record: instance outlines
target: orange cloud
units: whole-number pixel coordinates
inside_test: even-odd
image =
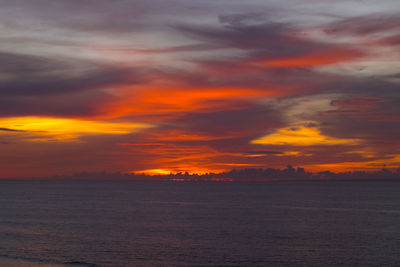
[[[183,130],[173,129],[171,130],[167,130],[160,132],[152,133],[151,135],[155,140],[162,141],[206,141],[222,139],[226,138],[226,136],[214,136],[191,133],[188,133]]]
[[[360,140],[354,139],[339,139],[322,135],[318,129],[315,128],[299,127],[297,128],[285,128],[277,130],[276,132],[262,137],[258,139],[251,141],[252,144],[271,145],[286,145],[301,146],[324,145],[352,144],[351,145],[360,143]]]
[[[45,141],[51,138],[60,141],[72,141],[78,137],[86,135],[123,134],[127,134],[151,127],[151,124],[135,123],[109,122],[66,118],[44,117],[12,117],[8,118],[0,118],[0,124],[2,127],[12,129],[18,131],[18,134],[22,134],[26,135],[25,139],[33,141]]]
[[[127,144],[124,142],[123,146],[131,150],[135,154],[142,154],[141,161],[143,164],[143,169],[147,171],[155,169],[160,170],[164,170],[175,173],[179,172],[200,173],[225,171],[229,169],[228,165],[221,163],[215,163],[227,156],[231,156],[233,154],[221,152],[207,145],[193,145],[193,143],[175,143],[172,141],[182,141],[180,140],[159,140],[158,137],[162,135],[161,133],[148,136],[144,139],[139,140],[140,143]],[[194,140],[185,140],[189,142]]]
[[[202,110],[222,110],[240,108],[243,106],[235,106],[232,102],[237,101],[242,102],[248,100],[253,100],[262,97],[281,95],[283,91],[275,90],[265,90],[248,88],[232,87],[203,87],[205,88],[174,86],[142,86],[128,87],[120,89],[118,93],[118,100],[103,104],[99,109],[99,113],[104,117],[109,118],[124,116],[132,114],[140,114],[145,115],[158,114],[165,115],[169,118],[173,117],[175,112]]]
[[[272,67],[281,68],[311,67],[325,65],[354,60],[362,55],[359,51],[350,50],[346,49],[337,49],[335,50],[331,50],[315,53],[308,54],[285,58],[281,58],[268,60],[257,61],[252,64]]]

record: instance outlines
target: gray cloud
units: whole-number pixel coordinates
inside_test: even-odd
[[[96,104],[114,99],[112,95],[105,90],[124,84],[136,84],[142,82],[145,75],[143,70],[110,66],[84,60],[75,60],[63,58],[56,59],[48,57],[1,52],[0,57],[0,116],[27,115],[64,115],[75,116],[92,114],[96,108]]]
[[[21,130],[19,130],[8,128],[4,128],[0,127],[0,131],[11,132],[25,132]]]
[[[130,34],[152,28],[157,24],[156,28],[163,28],[162,24],[158,22],[159,18],[171,17],[182,14],[188,7],[194,4],[189,5],[184,1],[170,0],[172,1],[150,0],[146,1],[134,0],[116,0],[112,1],[102,0],[85,0],[79,1],[59,0],[55,1],[43,0],[32,1],[20,0],[13,1],[7,0],[3,0],[2,3],[1,21],[10,28],[17,29],[26,29],[39,30],[45,28],[53,28],[66,29],[76,31],[109,34]],[[12,12],[12,16],[8,15]]]
[[[32,116],[39,115],[50,116],[54,115],[69,116],[87,116],[96,114],[97,105],[113,99],[113,96],[100,90],[91,90],[89,91],[64,93],[60,95],[55,94],[51,95],[42,95],[34,96],[36,95],[24,96],[9,96],[0,98],[0,116],[25,116],[29,115]]]
[[[301,41],[293,38],[289,35],[285,35],[292,29],[290,24],[271,22],[266,22],[254,25],[250,25],[239,23],[234,20],[226,24],[222,24],[218,26],[206,26],[202,25],[180,24],[174,25],[173,28],[189,36],[203,41],[214,42],[224,45],[227,47],[234,47],[244,49],[258,49],[267,50],[273,48],[277,49],[278,44],[284,40],[290,42],[302,43]]]
[[[391,142],[398,139],[400,135],[400,129],[399,125],[400,119],[400,96],[398,92],[398,85],[378,79],[366,78],[361,79],[350,79],[344,80],[338,83],[330,83],[325,92],[335,93],[343,96],[338,99],[332,99],[332,109],[328,110],[317,115],[315,119],[321,123],[322,129],[325,133],[331,136],[349,138],[361,138],[371,143],[378,142]]]
[[[58,60],[34,56],[13,54],[9,53],[0,53],[0,71],[4,74],[10,76],[0,80],[0,95],[5,96],[43,95],[50,94],[57,94],[74,91],[91,89],[115,84],[127,82],[127,77],[129,77],[129,82],[134,83],[139,81],[139,76],[132,70],[116,68],[108,68],[100,67],[93,63],[92,66],[83,60],[82,65],[89,65],[88,69],[83,69],[79,70],[79,62],[75,62],[73,66]]]
[[[68,66],[60,61],[52,59],[42,57],[38,56],[1,52],[0,50],[0,72],[2,73],[22,75],[39,73],[53,71],[62,70]]]
[[[356,17],[352,17],[347,19],[343,19],[325,26],[324,31],[328,34],[335,35],[346,34],[369,35],[377,33],[380,33],[400,28],[400,16],[394,13],[390,14],[372,14]]]
[[[180,119],[173,122],[173,123],[194,132],[208,134],[214,136],[222,136],[226,135],[228,136],[237,134],[241,136],[252,136],[268,129],[279,127],[282,123],[282,119],[278,111],[274,111],[264,106],[251,106],[251,107],[243,109],[227,111],[223,111],[208,113],[190,113],[186,114]]]

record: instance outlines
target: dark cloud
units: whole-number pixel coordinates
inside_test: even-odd
[[[106,87],[114,84],[125,83],[139,83],[140,77],[134,70],[100,66],[83,61],[81,62],[76,62],[72,65],[57,60],[35,56],[13,54],[9,53],[0,53],[0,70],[4,74],[10,76],[0,80],[0,96],[20,96],[58,94],[74,91],[93,89],[100,87]],[[87,68],[79,69],[81,65],[89,65]]]
[[[60,95],[54,95],[9,96],[0,98],[0,116],[36,116],[40,115],[45,116],[52,116],[56,115],[78,117],[95,115],[99,104],[113,99],[113,96],[105,92],[98,90],[91,90],[89,91],[64,93]]]
[[[145,76],[144,71],[133,68],[124,68],[105,65],[84,60],[60,59],[2,52],[0,55],[0,71],[2,75],[0,79],[0,116],[27,115],[52,115],[56,114],[73,116],[88,115],[92,114],[96,108],[96,104],[113,99],[112,95],[106,91],[116,86],[137,84],[142,82]]]
[[[1,128],[0,126],[0,131],[11,132],[25,132],[21,130],[12,129],[8,128]]]
[[[358,46],[348,44],[330,43],[313,39],[302,33],[302,29],[292,23],[275,22],[269,19],[267,15],[256,13],[244,13],[219,17],[220,25],[212,26],[207,25],[179,24],[172,26],[179,32],[197,41],[227,48],[233,48],[242,50],[242,52],[230,57],[223,53],[219,56],[214,56],[210,58],[204,57],[200,60],[193,60],[198,64],[203,65],[205,69],[214,69],[216,73],[227,74],[231,74],[227,80],[227,75],[221,79],[213,79],[213,81],[241,86],[262,87],[268,87],[272,84],[276,84],[278,80],[281,85],[291,83],[302,84],[310,88],[315,87],[309,84],[318,82],[330,75],[315,72],[312,68],[316,66],[349,61],[363,57],[366,53]],[[310,91],[300,89],[299,92],[304,91]]]
[[[304,126],[308,128],[313,128],[318,126],[318,124],[314,122],[308,122],[307,124],[306,122]]]
[[[260,150],[262,151],[256,150],[258,151],[249,151],[244,153],[251,155],[254,154],[259,154],[274,155],[279,155],[283,153],[284,152],[278,151],[274,151],[264,150]]]
[[[400,127],[398,126],[400,121],[400,96],[398,93],[398,85],[396,84],[377,79],[364,78],[366,79],[351,79],[335,84],[331,84],[328,91],[343,94],[342,98],[332,100],[331,104],[333,108],[325,111],[319,114],[316,120],[321,122],[322,130],[327,134],[331,136],[349,138],[360,138],[372,143],[379,142],[390,142],[397,139],[400,134]]]
[[[385,80],[386,77],[344,77],[336,81],[332,81],[324,87],[324,92],[329,93],[344,93],[349,96],[363,96],[375,98],[390,99],[396,99],[400,97],[398,93],[399,86],[395,83],[389,82]]]
[[[394,121],[390,121],[373,119],[374,115],[358,116],[352,114],[348,114],[325,114],[319,118],[322,133],[331,136],[341,138],[350,138],[363,140],[365,147],[375,147],[387,144],[392,145],[392,150],[398,153],[399,147],[395,145],[400,135],[400,129],[398,125],[400,121],[400,116],[397,116]],[[381,114],[382,119],[389,115]],[[386,152],[390,154],[390,151]]]
[[[54,71],[58,71],[67,68],[67,65],[60,61],[55,60],[38,56],[30,55],[18,54],[12,53],[0,52],[0,72],[3,73],[21,75],[33,74]]]
[[[82,60],[68,58],[56,59],[39,56],[0,52],[0,72],[2,76],[0,80],[0,116],[31,115],[59,115],[74,116],[93,115],[99,104],[114,99],[115,97],[106,90],[123,85],[131,85],[141,83],[146,78],[145,70],[125,67],[124,68]]]
[[[214,44],[218,44],[227,48],[239,48],[251,53],[251,58],[259,60],[262,59],[270,59],[300,55],[311,53],[329,51],[340,48],[341,49],[347,48],[337,44],[336,45],[309,39],[306,35],[302,34],[302,30],[291,23],[276,22],[268,19],[268,15],[257,13],[245,13],[241,14],[229,15],[219,17],[221,24],[218,26],[211,26],[184,24],[179,24],[172,26],[177,30],[184,34],[196,39]]]
[[[282,125],[282,118],[276,110],[274,111],[267,107],[263,106],[254,106],[249,108],[237,110],[213,112],[214,113],[190,113],[186,114],[180,119],[173,122],[172,123],[190,131],[215,136],[224,136],[228,137],[233,135],[246,136],[250,136],[257,135],[261,132],[269,129],[278,127]]]
[[[16,144],[16,142],[12,142],[0,141],[1,146],[2,145],[5,145]]]
[[[85,60],[59,59],[32,55],[0,52],[0,71],[2,75],[0,79],[0,116],[31,115],[55,115],[53,114],[74,116],[89,115],[93,113],[96,108],[96,104],[113,99],[112,95],[106,92],[106,89],[125,84],[136,84],[141,82],[144,76],[142,70],[131,68],[123,68],[99,64]]]
[[[123,74],[117,71],[116,72],[110,71],[88,71],[90,72],[83,73],[78,77],[68,77],[68,75],[55,75],[49,74],[47,77],[31,75],[23,77],[17,76],[15,79],[11,79],[0,81],[0,95],[5,96],[27,96],[32,95],[36,96],[41,95],[62,94],[67,92],[84,90],[97,89],[100,87],[105,88],[112,85],[118,84],[123,78]]]
[[[284,41],[292,44],[294,43],[298,45],[303,42],[295,38],[290,35],[293,29],[289,24],[270,22],[252,25],[238,23],[234,20],[227,24],[220,25],[219,27],[215,26],[194,25],[188,24],[181,24],[173,25],[173,28],[193,38],[205,41],[217,43],[229,47],[241,48],[246,50],[250,49],[275,50],[280,50],[282,54],[287,46],[279,47]],[[292,47],[295,49],[300,49],[295,46]]]

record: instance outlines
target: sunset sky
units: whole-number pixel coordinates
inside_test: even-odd
[[[113,0],[0,0],[0,177],[35,177],[88,171],[164,173],[186,171],[193,173],[215,172],[245,168],[282,168],[289,164],[315,171],[375,170],[400,167],[400,5],[398,0],[343,0],[331,1],[299,0]]]

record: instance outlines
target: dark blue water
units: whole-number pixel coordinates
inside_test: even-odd
[[[100,182],[0,181],[0,256],[58,263],[77,262],[102,266],[349,266],[400,266],[400,183],[386,182],[279,182],[257,183],[193,183],[171,182]]]

